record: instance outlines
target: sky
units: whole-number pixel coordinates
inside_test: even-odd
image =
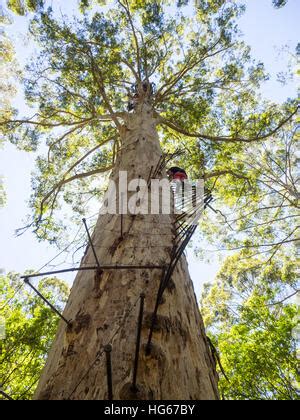
[[[7,194],[7,205],[0,212],[0,268],[6,272],[13,271],[21,273],[28,269],[38,270],[58,253],[57,249],[43,242],[38,242],[32,233],[28,232],[22,236],[16,237],[14,231],[25,224],[23,222],[28,212],[27,202],[31,192],[31,184],[30,175],[34,167],[34,155],[16,150],[14,146],[7,143],[0,153],[0,174],[3,178]],[[290,51],[294,52],[299,39],[300,5],[300,0],[289,0],[287,5],[283,8],[278,10],[273,8],[271,0],[248,0],[246,12],[239,22],[239,26],[243,33],[243,37],[246,43],[251,46],[253,58],[263,62],[270,76],[270,80],[266,82],[262,90],[262,95],[268,99],[277,102],[283,102],[289,97],[295,97],[297,89],[297,81],[294,80],[283,86],[276,81],[276,74],[286,70],[289,58],[288,53],[278,54],[279,48],[286,45],[290,47]],[[194,256],[193,249],[188,249],[188,256],[189,267],[197,296],[201,294],[203,283],[213,280],[220,267],[220,262],[217,254],[209,254],[210,262],[200,260]],[[17,57],[22,64],[33,51],[32,46],[24,43],[24,22],[22,18],[17,18],[10,32],[16,42]],[[71,283],[75,274],[60,276]],[[67,3],[62,0],[58,0],[62,5]],[[217,208],[217,202],[213,205]]]

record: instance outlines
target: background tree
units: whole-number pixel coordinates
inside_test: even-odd
[[[16,79],[19,74],[17,71],[17,65],[15,57],[15,51],[12,42],[9,38],[5,30],[7,26],[12,23],[10,18],[3,9],[0,9],[0,22],[1,26],[0,31],[0,54],[1,60],[0,73],[1,77],[0,92],[0,114],[2,121],[4,118],[8,119],[12,117],[12,100],[16,93]],[[1,141],[3,141],[3,138],[1,134]]]
[[[299,373],[297,357],[297,340],[296,329],[299,318],[299,309],[292,299],[299,291],[299,286],[295,272],[295,260],[288,259],[272,261],[266,267],[259,258],[245,259],[239,254],[235,254],[227,259],[213,284],[207,284],[202,298],[201,307],[204,320],[213,341],[217,347],[221,358],[222,368],[220,372],[220,391],[225,399],[242,400],[300,400],[299,383]]]
[[[5,331],[5,338],[0,340],[0,389],[14,399],[30,399],[35,389],[45,362],[46,357],[56,332],[58,324],[57,316],[48,307],[44,306],[39,297],[25,289],[16,272],[0,276],[0,289],[1,293],[0,310],[0,318],[4,321]],[[36,285],[46,298],[62,311],[69,294],[69,287],[63,282],[55,277],[40,281]]]
[[[16,14],[19,15],[23,16],[29,13],[33,12],[37,12],[43,9],[44,4],[44,0],[6,0],[6,4],[8,8],[9,9]]]
[[[250,145],[242,151],[233,152],[229,161],[226,156],[220,158],[218,167],[205,176],[211,184],[219,211],[202,219],[202,231],[218,249],[235,250],[243,250],[244,257],[260,254],[267,264],[277,253],[290,255],[291,258],[295,253],[295,246],[297,242],[299,227],[299,192],[298,188],[299,176],[297,169],[297,143],[299,139],[299,133],[294,125],[288,124],[267,141],[254,146]]]
[[[287,4],[287,0],[272,0],[273,2],[274,7],[276,8],[280,8],[286,5]]]
[[[2,207],[4,205],[5,201],[5,192],[3,186],[3,182],[1,178],[0,179],[0,207]]]

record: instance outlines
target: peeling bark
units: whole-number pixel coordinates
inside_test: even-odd
[[[72,321],[70,328],[61,322],[35,395],[35,399],[107,399],[105,354],[95,360],[106,344],[112,344],[112,367],[113,393],[115,399],[176,399],[218,400],[217,379],[214,362],[210,352],[189,273],[186,258],[182,256],[172,276],[172,287],[168,287],[160,304],[150,354],[145,352],[151,318],[162,273],[159,269],[131,270],[80,271],[76,277],[63,315]],[[168,265],[174,237],[174,221],[172,215],[151,215],[124,215],[124,236],[120,238],[120,215],[100,215],[92,237],[100,264],[135,265]],[[156,128],[157,120],[151,108],[145,104],[132,114],[128,114],[121,131],[122,143],[111,178],[118,182],[119,171],[128,171],[128,180],[140,177],[147,180],[152,166],[156,165],[162,154]],[[138,392],[132,392],[131,385],[134,358],[139,295],[143,290],[146,294],[137,380]],[[83,266],[95,264],[92,251],[89,246],[81,262]]]

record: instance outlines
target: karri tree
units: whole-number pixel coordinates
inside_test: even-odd
[[[297,112],[292,100],[283,106],[263,103],[255,92],[265,77],[262,63],[255,64],[251,59],[249,48],[240,41],[235,20],[244,9],[234,1],[149,1],[123,0],[100,6],[88,1],[80,2],[84,18],[68,22],[66,17],[59,19],[50,10],[37,14],[31,25],[31,32],[39,46],[40,53],[28,67],[28,78],[24,80],[28,102],[33,108],[32,115],[2,121],[1,125],[12,142],[22,148],[35,150],[46,139],[48,153],[38,158],[31,202],[34,216],[27,226],[33,228],[39,238],[59,243],[66,230],[62,214],[70,204],[72,216],[85,214],[87,202],[95,197],[100,202],[102,174],[110,173],[110,180],[118,183],[121,171],[127,173],[128,180],[148,180],[153,174],[160,179],[166,178],[165,168],[160,164],[163,155],[180,149],[184,153],[175,163],[185,165],[193,177],[207,179],[208,188],[212,187],[218,170],[220,162],[229,161],[234,154],[241,153],[249,146],[274,136]],[[76,277],[64,314],[70,325],[61,322],[35,395],[36,399],[108,399],[104,347],[111,344],[113,397],[128,399],[219,399],[214,362],[196,300],[185,257],[180,258],[159,304],[150,348],[147,342],[163,268],[169,264],[175,244],[175,220],[173,215],[153,214],[116,214],[99,215],[91,237],[99,264],[137,267],[118,270],[81,270]],[[135,350],[139,295],[145,293],[144,310],[136,387],[131,387]],[[95,255],[89,245],[81,262],[81,267],[95,266]],[[130,200],[139,192],[139,183],[131,186]],[[143,196],[135,204],[142,208],[147,197]],[[119,196],[118,202],[124,210],[127,206]]]

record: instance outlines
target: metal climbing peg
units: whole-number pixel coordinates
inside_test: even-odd
[[[106,355],[106,360],[107,378],[108,398],[108,400],[113,400],[112,380],[112,367],[111,358],[112,346],[109,344],[104,347],[104,351]]]
[[[67,325],[71,325],[70,321],[67,320],[52,304],[36,289],[30,282],[29,277],[25,277],[24,280],[25,283],[30,286],[35,293],[52,309],[52,311],[56,313]]]
[[[137,375],[139,358],[140,346],[141,337],[141,333],[143,318],[144,306],[145,294],[141,292],[140,297],[140,307],[138,321],[137,325],[136,344],[135,355],[133,371],[133,375],[132,384],[131,388],[133,392],[137,392],[137,385],[136,387]]]
[[[86,220],[84,217],[82,220],[84,224],[88,237],[90,246],[91,246],[93,252],[98,268],[99,269],[100,269],[100,265],[95,249],[93,244],[92,241],[87,225]]]

